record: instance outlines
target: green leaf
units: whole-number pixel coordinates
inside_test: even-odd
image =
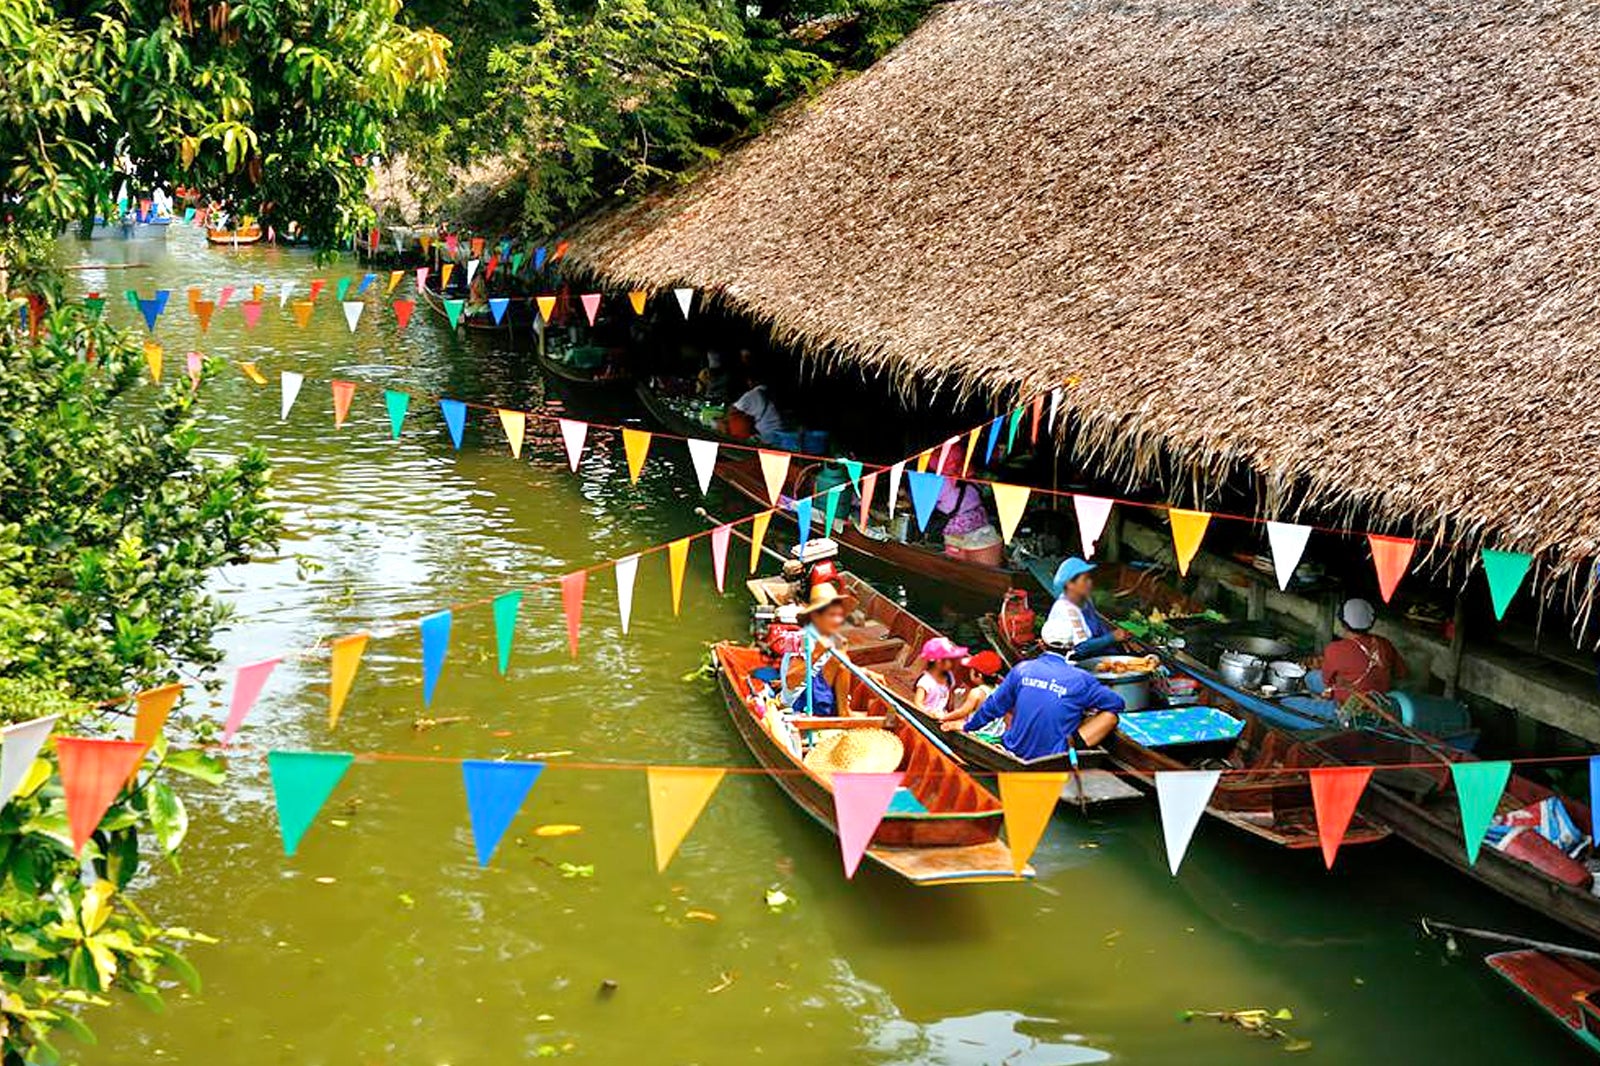
[[[148,802],[151,827],[164,852],[170,854],[180,846],[188,831],[189,821],[186,809],[181,799],[171,787],[164,782],[157,780],[148,787]]]
[[[166,768],[213,785],[222,783],[226,775],[226,760],[198,749],[187,749],[169,753],[164,764]]]
[[[201,978],[199,972],[185,957],[170,949],[163,949],[161,957],[162,961],[174,974],[192,993],[199,994],[202,987]]]

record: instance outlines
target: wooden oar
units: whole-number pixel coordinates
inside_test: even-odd
[[[1455,925],[1423,917],[1419,921],[1424,934],[1432,937],[1436,931],[1467,936],[1482,940],[1562,955],[1594,962],[1600,962],[1600,952],[1566,946],[1498,932]]]

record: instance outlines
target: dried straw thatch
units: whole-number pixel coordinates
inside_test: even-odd
[[[1543,577],[1573,577],[1600,549],[1600,22],[1592,5],[1526,2],[1156,5],[1017,0],[955,0],[870,71],[831,89],[686,187],[588,223],[573,250],[592,269],[636,285],[698,285],[803,349],[890,372],[899,380],[1016,395],[1079,376],[1068,397],[1090,451],[1134,474],[1179,459],[1202,486],[1240,468],[1255,476],[1268,516],[1347,511],[1470,551],[1480,543],[1541,553]]]

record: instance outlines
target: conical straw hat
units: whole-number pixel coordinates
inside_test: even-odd
[[[816,743],[804,758],[805,765],[825,778],[836,772],[859,773],[888,773],[898,769],[904,757],[904,744],[894,733],[882,729],[854,728],[833,732]]]

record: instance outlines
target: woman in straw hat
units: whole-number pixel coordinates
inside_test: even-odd
[[[850,714],[850,687],[851,671],[841,664],[847,662],[842,631],[849,614],[856,607],[857,599],[830,582],[821,582],[811,587],[809,601],[803,606],[801,617],[805,624],[801,640],[807,652],[786,654],[780,666],[784,687],[784,700],[795,712],[815,717],[829,717]],[[870,670],[856,669],[881,684],[882,678]]]

